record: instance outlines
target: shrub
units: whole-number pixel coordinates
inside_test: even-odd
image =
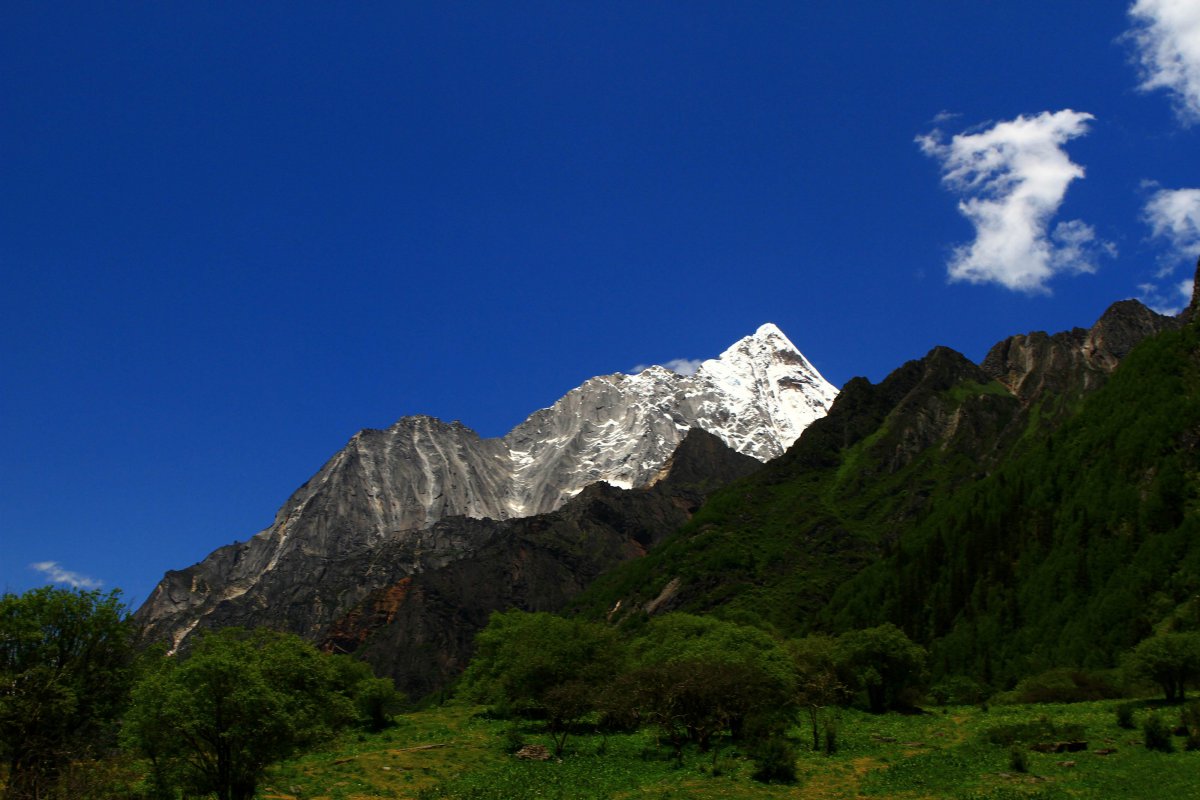
[[[1027,773],[1029,768],[1028,757],[1025,749],[1020,746],[1014,745],[1009,752],[1009,765],[1012,770],[1019,773]]]
[[[1155,711],[1147,717],[1143,724],[1143,736],[1145,747],[1150,750],[1154,750],[1162,752],[1172,752],[1174,748],[1171,739],[1171,730]]]
[[[1185,731],[1186,738],[1185,749],[1189,751],[1200,750],[1200,701],[1193,701],[1184,706],[1181,710],[1181,724]]]
[[[996,697],[998,702],[1017,704],[1088,702],[1123,697],[1123,692],[1115,681],[1105,674],[1072,669],[1054,669],[1022,680],[1013,690]]]
[[[766,783],[795,783],[797,779],[795,767],[795,753],[790,743],[784,738],[772,738],[760,744],[754,754],[756,769],[752,776],[754,780]]]
[[[1131,703],[1121,703],[1115,707],[1116,724],[1121,728],[1130,730],[1135,728],[1134,716],[1135,704]]]
[[[939,705],[974,705],[984,702],[991,694],[991,689],[985,685],[969,677],[963,676],[950,676],[941,681],[930,689],[929,696]]]
[[[398,691],[392,679],[371,676],[362,680],[353,687],[352,697],[356,707],[360,724],[372,732],[380,732],[393,724],[395,716],[399,711],[406,699],[404,695]]]
[[[713,762],[710,774],[714,777],[719,777],[723,775],[729,774],[735,771],[737,763],[736,759],[724,758],[719,758]]]
[[[1044,716],[1035,721],[994,726],[985,731],[985,738],[993,744],[1010,746],[1020,743],[1028,744],[1047,741],[1056,741],[1079,740],[1085,737],[1084,726],[1073,723],[1063,723],[1057,724]]]
[[[506,728],[503,738],[503,751],[508,754],[514,754],[520,750],[524,745],[524,740],[519,726],[515,725],[511,725]]]
[[[824,750],[826,755],[833,755],[837,752],[838,746],[838,723],[836,719],[832,718],[827,718],[825,724],[825,746]]]

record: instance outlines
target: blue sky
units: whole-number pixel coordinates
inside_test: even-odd
[[[0,589],[19,591],[50,581],[118,588],[137,606],[162,574],[266,527],[278,506],[357,430],[424,412],[498,436],[590,376],[673,360],[711,357],[765,321],[776,322],[834,384],[862,374],[874,380],[941,343],[979,360],[992,343],[1012,333],[1089,325],[1111,301],[1136,296],[1173,308],[1200,252],[1200,11],[1191,0],[969,3],[965,2],[689,3],[20,3],[8,8],[0,35],[0,367]]]

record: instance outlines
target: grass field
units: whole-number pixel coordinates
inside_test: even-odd
[[[1117,727],[1114,701],[1068,705],[957,707],[911,716],[875,716],[851,710],[841,712],[838,752],[831,756],[813,752],[803,730],[795,730],[798,783],[791,785],[765,785],[751,779],[754,762],[732,745],[714,754],[688,751],[678,767],[649,731],[617,735],[582,734],[569,739],[563,760],[523,761],[507,752],[515,742],[552,745],[537,723],[515,723],[484,718],[478,708],[451,705],[400,717],[395,727],[377,735],[348,735],[323,751],[272,768],[259,794],[272,800],[367,800],[375,798],[455,798],[474,800],[641,798],[874,798],[990,800],[1093,798],[1200,798],[1200,752],[1183,752],[1183,738],[1175,739],[1176,753],[1151,752],[1141,745],[1140,722],[1149,710],[1138,709],[1134,731]],[[1010,745],[990,743],[989,730],[1044,718],[1053,725],[1081,725],[1088,749],[1070,753],[1039,753],[1020,746],[1028,761],[1025,773],[1012,769]],[[1174,726],[1179,711],[1169,707],[1161,713]]]

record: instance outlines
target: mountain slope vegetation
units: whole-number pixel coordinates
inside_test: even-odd
[[[788,635],[844,631],[892,622],[930,650],[935,678],[961,674],[1000,688],[1051,666],[1106,667],[1157,627],[1193,627],[1200,623],[1195,597],[1200,587],[1200,542],[1196,512],[1200,438],[1200,331],[1126,301],[1115,305],[1091,330],[1012,338],[998,345],[980,367],[945,347],[907,364],[875,386],[860,378],[847,384],[828,416],[814,424],[788,453],[754,474],[715,494],[690,522],[643,559],[623,565],[601,579],[572,605],[576,613],[607,616],[635,626],[649,613],[682,610],[756,622]]]

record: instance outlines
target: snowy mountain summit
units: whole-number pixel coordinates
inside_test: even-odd
[[[504,508],[509,515],[520,516],[552,510],[587,485],[601,480],[626,489],[650,482],[692,426],[717,435],[733,449],[763,462],[782,454],[811,422],[825,415],[837,392],[775,325],[768,323],[728,348],[720,357],[704,361],[692,375],[681,375],[657,365],[633,375],[617,374],[592,378],[547,409],[540,410],[503,438],[515,463],[513,486]]]
[[[812,422],[826,414],[837,393],[777,326],[767,323],[726,350],[719,358],[703,362],[691,380],[695,394],[709,393],[714,398],[699,410],[695,425],[717,435],[736,450],[764,461],[781,455]]]
[[[291,576],[319,573],[322,560],[404,539],[422,543],[437,521],[456,516],[505,520],[555,511],[589,485],[602,481],[624,489],[653,484],[691,427],[705,429],[739,452],[764,462],[783,453],[809,424],[826,414],[837,392],[774,324],[766,324],[687,376],[656,365],[633,375],[618,373],[590,379],[549,407],[538,411],[502,438],[485,439],[460,423],[445,423],[428,416],[404,417],[386,430],[361,430],[281,507],[272,525],[245,542],[222,547],[188,570],[169,572],[137,615],[145,623],[164,622],[177,645],[218,603],[260,602],[273,573]],[[427,554],[442,547],[433,541],[418,548]],[[451,550],[469,549],[469,542],[454,542]]]

